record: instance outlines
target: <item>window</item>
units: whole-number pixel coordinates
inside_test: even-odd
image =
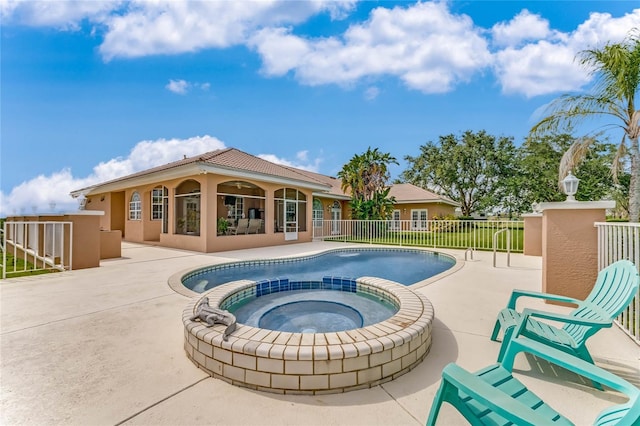
[[[307,204],[305,194],[293,188],[285,188],[275,191],[274,196],[274,209],[276,213],[275,224],[275,232],[289,232],[306,231]]]
[[[235,197],[234,203],[230,205],[228,215],[229,219],[230,218],[237,224],[238,219],[245,218],[244,207],[244,197]]]
[[[163,197],[164,199],[163,192],[163,188],[154,188],[151,193],[151,220],[162,220],[164,216],[163,205],[164,207]]]
[[[428,230],[428,209],[411,209],[411,230]]]
[[[317,198],[313,198],[313,209],[312,214],[313,226],[316,227],[322,227],[322,222],[324,218],[323,205],[321,201]]]
[[[141,198],[138,192],[134,191],[131,197],[129,204],[129,220],[141,220],[142,216]]]
[[[392,216],[391,229],[394,230],[400,230],[401,228],[401,211],[399,210],[393,210]]]

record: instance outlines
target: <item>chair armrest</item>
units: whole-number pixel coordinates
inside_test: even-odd
[[[528,317],[533,317],[546,319],[561,322],[579,325],[584,325],[602,328],[607,328],[612,326],[612,320],[599,320],[577,317],[570,315],[538,310],[537,309],[525,308],[522,313],[521,322],[523,325]]]
[[[632,398],[640,394],[640,390],[630,383],[623,379],[595,365],[585,361],[579,358],[534,340],[530,339],[525,336],[520,336],[511,340],[501,364],[508,371],[512,371],[515,357],[519,352],[526,352],[541,358],[600,384],[605,385]]]
[[[548,419],[537,413],[528,406],[513,398],[509,395],[495,388],[475,375],[470,373],[454,363],[451,363],[445,367],[442,373],[442,379],[471,397],[502,417],[509,421],[519,425],[539,425],[548,423]]]
[[[521,297],[528,297],[541,299],[559,302],[576,304],[577,305],[583,301],[566,296],[558,295],[554,294],[531,291],[523,290],[513,290],[509,301],[507,307],[511,309],[515,309],[516,305],[517,299]]]

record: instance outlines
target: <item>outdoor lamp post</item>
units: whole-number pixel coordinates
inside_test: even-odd
[[[562,180],[562,184],[564,189],[564,192],[567,196],[566,201],[575,201],[575,195],[578,189],[579,179],[574,176],[570,170],[566,177]]]

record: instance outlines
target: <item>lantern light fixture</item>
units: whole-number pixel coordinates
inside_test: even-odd
[[[579,179],[573,175],[571,171],[569,171],[566,177],[562,181],[562,185],[564,189],[564,192],[567,196],[566,201],[575,201],[575,195],[577,192],[579,183]]]

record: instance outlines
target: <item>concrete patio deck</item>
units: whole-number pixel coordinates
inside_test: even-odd
[[[182,312],[190,299],[173,291],[166,283],[169,276],[184,269],[233,260],[298,255],[346,245],[319,242],[250,250],[205,254],[123,242],[122,258],[105,261],[98,268],[0,281],[0,423],[8,425],[166,425],[183,424],[252,425],[423,425],[439,383],[441,370],[450,361],[472,371],[495,362],[500,344],[488,340],[497,313],[506,303],[512,288],[541,290],[541,258],[512,254],[510,269],[502,257],[493,269],[491,253],[479,252],[459,270],[417,290],[432,300],[436,314],[431,352],[418,367],[398,379],[370,389],[331,395],[299,396],[264,393],[237,387],[206,375],[187,359],[183,349]],[[529,356],[518,356],[515,375],[576,424],[590,424],[600,410],[624,399],[616,393],[595,391],[579,377]],[[588,345],[598,365],[640,386],[640,347],[615,326],[592,337]],[[443,425],[466,424],[456,411],[445,404],[438,422]],[[463,251],[442,250],[462,260]],[[544,309],[566,309],[545,305]],[[532,300],[528,306],[542,306]]]

